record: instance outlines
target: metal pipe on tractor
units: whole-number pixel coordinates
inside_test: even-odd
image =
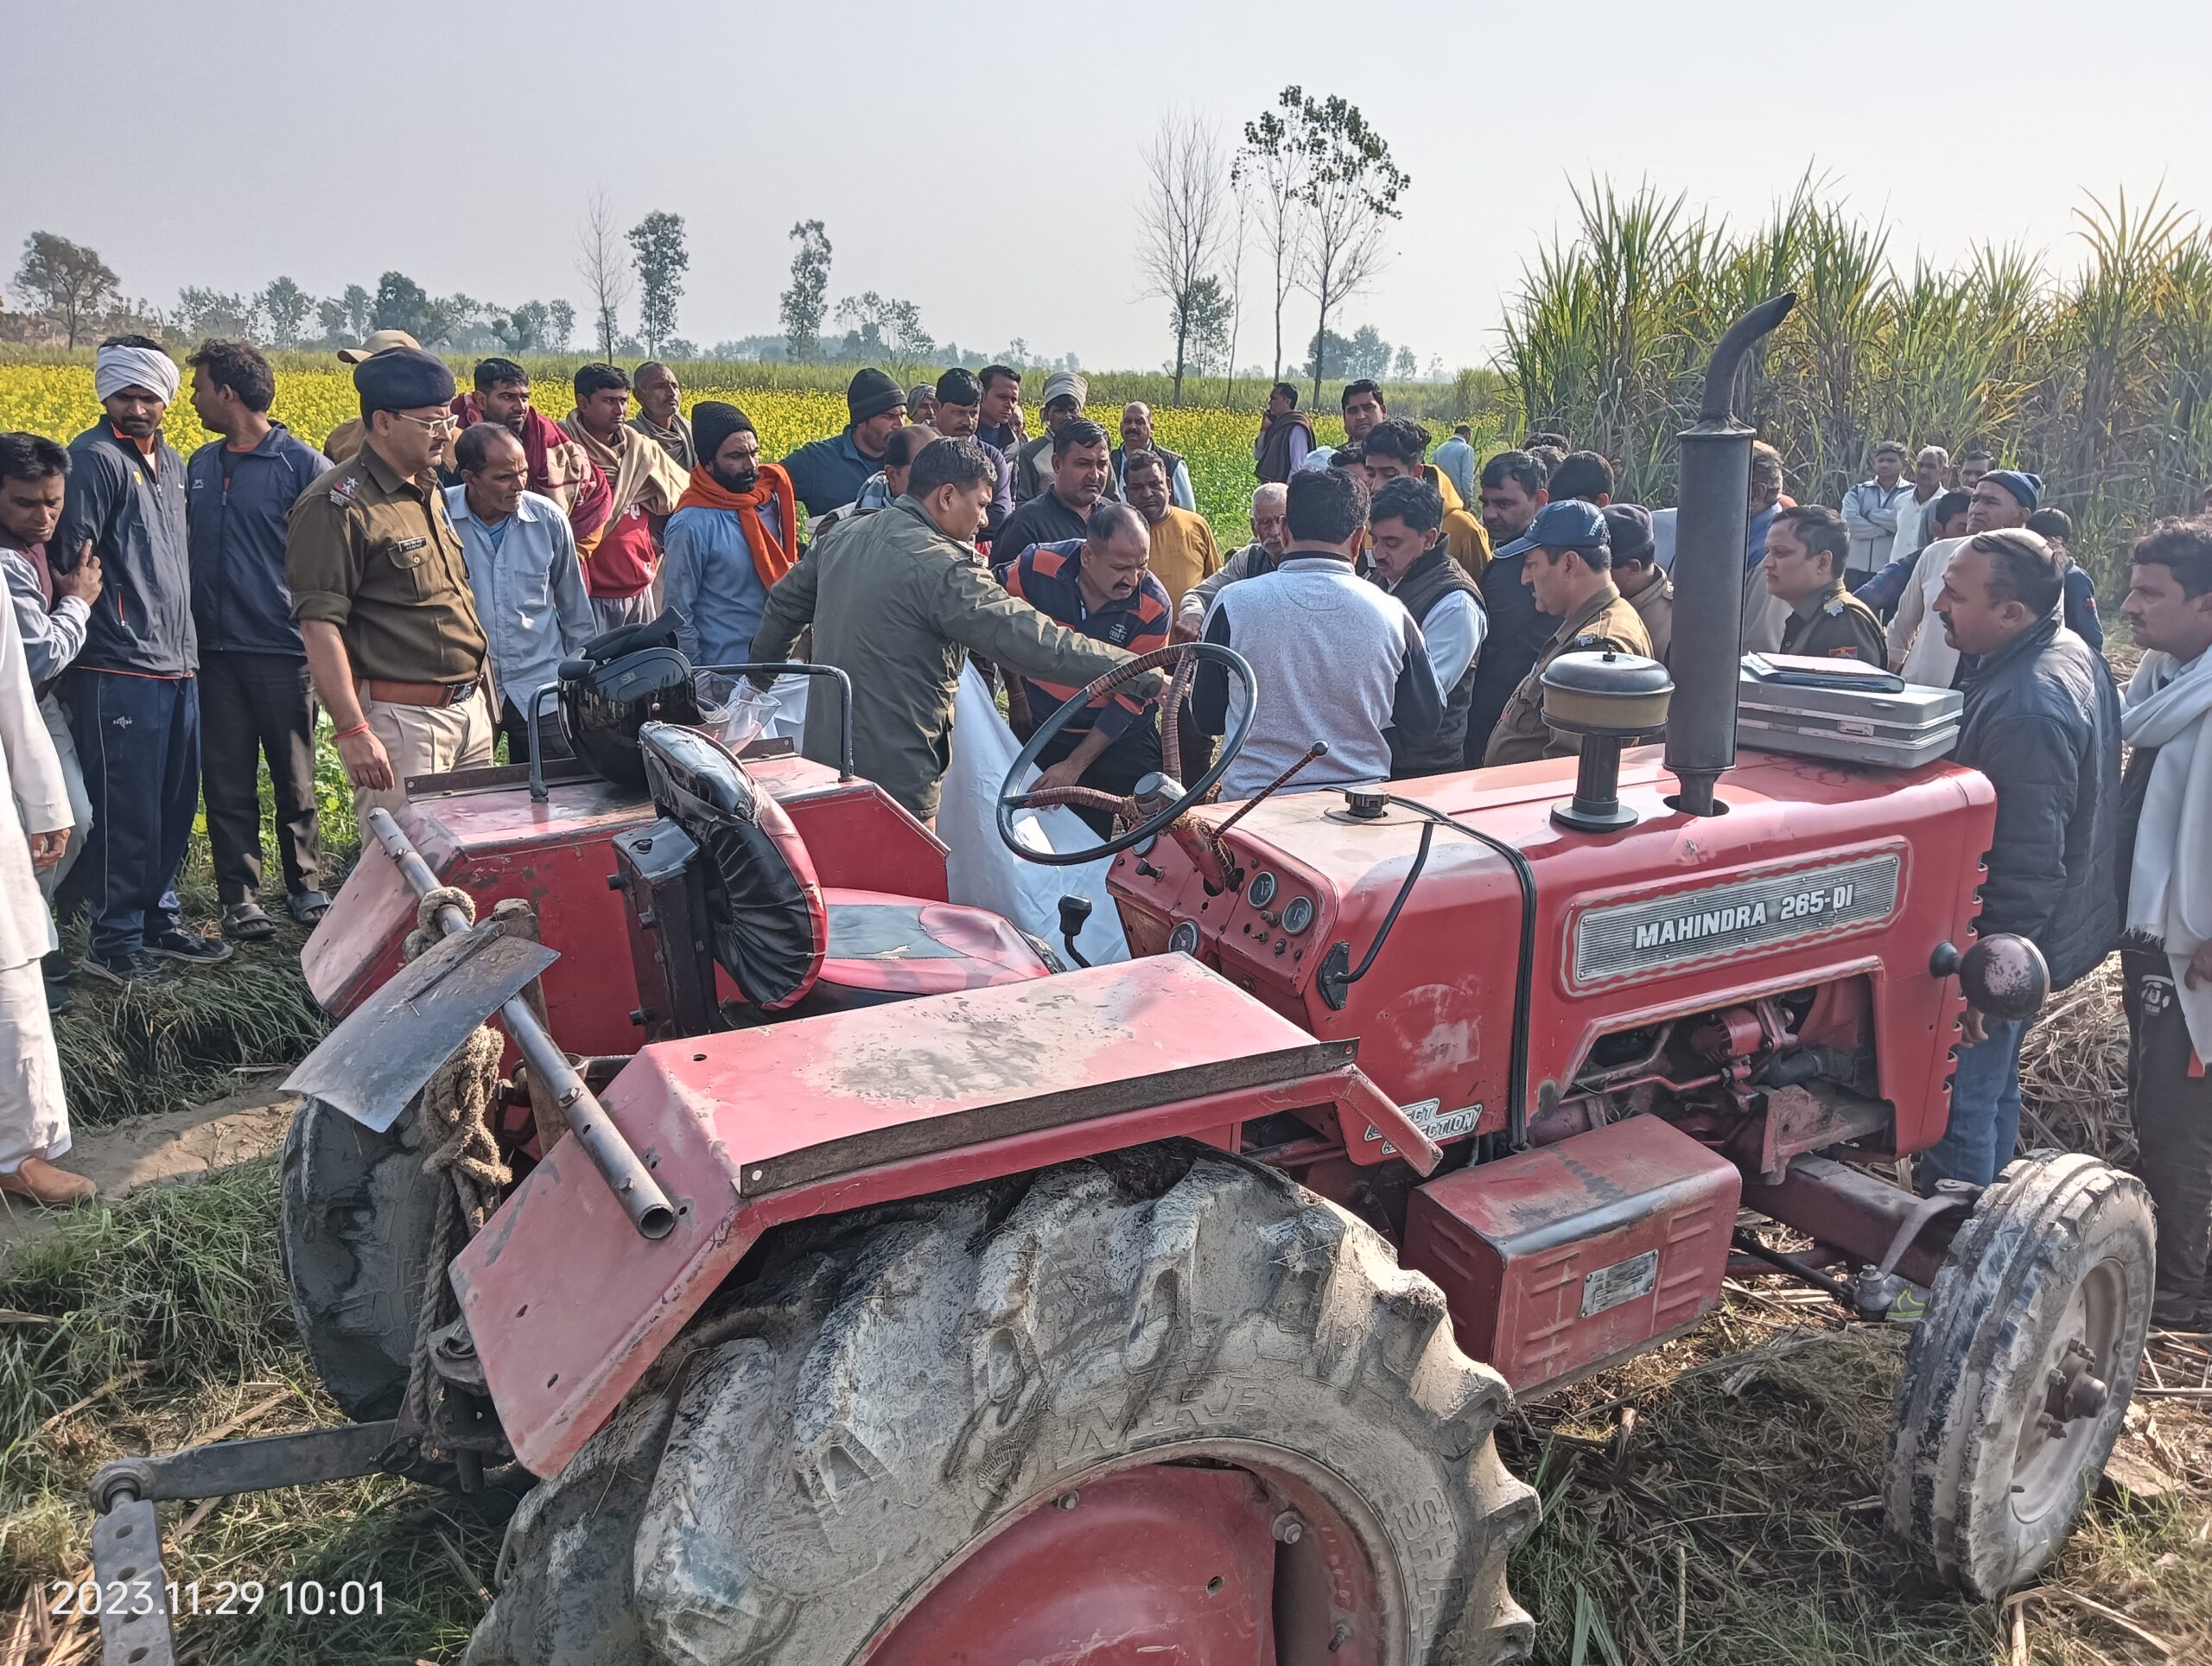
[[[550,1089],[571,1135],[607,1184],[640,1235],[651,1240],[667,1237],[676,1222],[675,1210],[645,1165],[611,1122],[592,1091],[518,994],[499,1008],[501,1021],[534,1075]],[[368,828],[419,898],[428,898],[440,887],[435,876],[388,811],[378,807],[369,811]],[[441,932],[448,937],[469,932],[472,924],[459,908],[448,905],[435,911]]]
[[[1681,434],[1674,641],[1669,664],[1675,688],[1667,723],[1665,764],[1678,778],[1681,792],[1669,802],[1684,813],[1706,817],[1724,812],[1714,794],[1718,780],[1736,762],[1737,705],[1751,448],[1756,431],[1738,421],[1732,410],[1732,390],[1743,359],[1754,345],[1783,321],[1796,303],[1794,291],[1777,296],[1745,315],[1724,335],[1710,358],[1698,423]]]

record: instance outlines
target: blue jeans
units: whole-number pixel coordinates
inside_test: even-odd
[[[177,902],[173,888],[197,811],[200,765],[197,682],[193,678],[158,678],[79,670],[66,674],[60,688],[76,740],[92,813],[91,835],[61,895],[83,900],[91,912],[91,951],[105,961],[138,951],[145,938],[176,928]]]
[[[1938,1179],[1951,1179],[1981,1186],[1993,1182],[2014,1154],[2022,1116],[2018,1065],[2026,1020],[1999,1021],[1985,1017],[1986,1040],[1957,1051],[1948,1129],[1941,1140],[1922,1154],[1916,1167],[1917,1189],[1929,1194]]]

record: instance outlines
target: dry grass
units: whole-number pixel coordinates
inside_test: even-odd
[[[1526,1404],[1503,1442],[1509,1462],[1545,1496],[1546,1523],[1516,1555],[1515,1593],[1541,1620],[1537,1660],[1547,1663],[1698,1663],[1698,1666],[1880,1666],[2031,1661],[2054,1666],[2212,1659],[2212,1422],[2199,1402],[2146,1397],[2132,1414],[2121,1451],[2183,1483],[2169,1498],[2145,1504],[2114,1491],[2094,1501],[2069,1549],[2042,1585],[2004,1608],[1969,1601],[1924,1579],[1882,1531],[1878,1496],[1892,1396],[1908,1337],[1898,1328],[1844,1323],[1828,1300],[1775,1280],[1738,1294],[1695,1336],[1556,1396]],[[2212,1358],[2196,1341],[2162,1338],[2154,1356],[2164,1380],[2212,1375]],[[2174,1650],[2167,1657],[2121,1624],[2135,1625]],[[2014,1654],[2015,1618],[2026,1653]]]
[[[1907,1666],[1907,1663],[2011,1663],[2016,1612],[2030,1661],[2058,1666],[2165,1660],[2120,1622],[2159,1638],[2179,1661],[2212,1659],[2212,1421],[2199,1401],[2159,1392],[2212,1383],[2212,1355],[2204,1339],[2162,1338],[2123,1451],[2184,1484],[2163,1503],[2100,1499],[2050,1580],[2015,1610],[1972,1604],[1922,1581],[1880,1530],[1875,1496],[1903,1332],[1844,1323],[1826,1300],[1775,1279],[1738,1292],[1693,1337],[1519,1410],[1501,1437],[1507,1460],[1544,1494],[1546,1522],[1516,1556],[1515,1590],[1541,1621],[1538,1658],[1548,1665]],[[45,1620],[47,1580],[81,1575],[89,1522],[80,1487],[96,1465],[123,1453],[323,1423],[335,1417],[295,1345],[276,1258],[275,1177],[264,1162],[198,1186],[163,1189],[72,1222],[61,1235],[0,1265],[0,1307],[49,1319],[0,1326],[0,1660],[12,1666],[74,1666],[88,1658],[92,1628]],[[207,1666],[456,1660],[491,1587],[499,1533],[461,1502],[382,1478],[163,1510],[170,1574],[181,1580],[382,1580],[383,1617],[287,1620],[272,1600],[254,1618],[202,1617],[179,1628],[181,1658]]]

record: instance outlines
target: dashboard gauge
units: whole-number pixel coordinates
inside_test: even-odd
[[[1172,929],[1167,944],[1170,951],[1195,955],[1199,943],[1199,931],[1195,922],[1185,919],[1178,922]]]
[[[1291,900],[1283,908],[1281,919],[1281,929],[1286,935],[1299,935],[1311,927],[1315,916],[1315,906],[1310,899],[1301,896]]]
[[[1262,869],[1253,876],[1249,884],[1246,894],[1248,902],[1255,908],[1264,908],[1272,901],[1278,890],[1278,879],[1270,872]]]

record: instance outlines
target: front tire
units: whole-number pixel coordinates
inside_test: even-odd
[[[995,1662],[999,1650],[1078,1662],[1101,1611],[1189,1659],[1228,1658],[1193,1644],[1202,1627],[1242,1603],[1242,1656],[1303,1666],[1413,1666],[1524,1659],[1533,1628],[1504,1590],[1505,1552],[1536,1520],[1535,1497],[1502,1469],[1491,1439],[1509,1390],[1457,1349],[1440,1294],[1363,1224],[1275,1173],[1188,1146],[1128,1152],[792,1230],[662,1360],[615,1419],[517,1516],[505,1556],[513,1571],[470,1647],[470,1666]]]
[[[2148,1195],[2136,1179],[2081,1154],[2039,1152],[2015,1160],[1982,1196],[1948,1251],[1909,1351],[1896,1402],[1885,1485],[1887,1523],[1930,1572],[1986,1599],[1997,1599],[2034,1577],[2060,1553],[2117,1437],[2143,1357],[2152,1300],[2154,1234]]]

